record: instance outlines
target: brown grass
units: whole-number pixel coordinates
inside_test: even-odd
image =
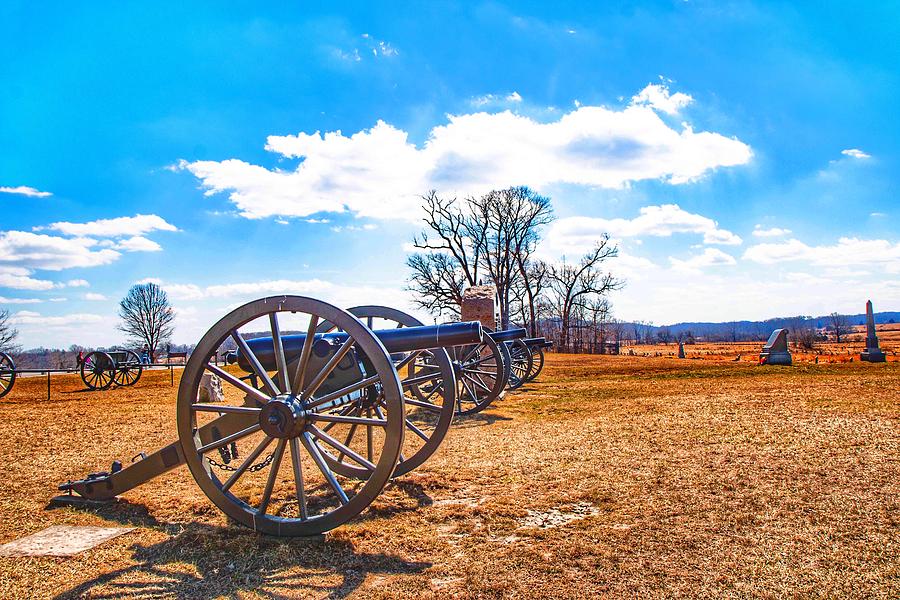
[[[132,524],[139,529],[76,558],[0,558],[0,597],[248,597],[569,597],[626,596],[899,597],[900,589],[900,432],[898,428],[900,365],[841,364],[762,367],[728,361],[554,355],[540,380],[483,414],[458,423],[437,455],[412,475],[402,478],[360,519],[318,540],[275,540],[229,525],[182,469],[129,492],[120,504],[97,511],[45,508],[57,483],[174,440],[174,394],[166,373],[150,372],[136,387],[89,394],[75,377],[55,377],[52,401],[43,400],[42,380],[23,380],[1,403],[0,453],[8,466],[0,502],[0,543],[57,524]]]

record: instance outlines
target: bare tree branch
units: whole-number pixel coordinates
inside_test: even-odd
[[[148,345],[152,361],[159,344],[170,339],[174,329],[173,323],[175,315],[166,293],[161,287],[153,283],[147,283],[132,286],[124,298],[120,301],[119,316],[122,320],[118,327],[122,331],[128,335],[133,342]]]

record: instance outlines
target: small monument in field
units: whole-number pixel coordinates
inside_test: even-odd
[[[686,357],[684,346],[684,342],[679,342],[678,357],[680,359],[685,359]]]
[[[868,300],[866,304],[866,348],[860,355],[861,361],[874,362],[886,362],[886,357],[883,351],[880,349],[875,327],[873,307],[871,300]]]
[[[472,286],[464,291],[460,308],[461,314],[461,321],[465,322],[470,321],[479,321],[483,326],[493,330],[496,329],[496,288],[493,286],[484,286]]]
[[[787,341],[788,329],[777,329],[772,332],[761,352],[759,358],[759,365],[779,365],[788,366],[792,365],[792,358],[787,345]]]

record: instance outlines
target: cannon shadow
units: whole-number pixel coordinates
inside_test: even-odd
[[[359,588],[370,574],[394,575],[419,573],[431,567],[433,563],[408,561],[386,553],[357,552],[350,541],[319,536],[304,538],[279,538],[258,534],[237,524],[222,526],[199,523],[178,524],[161,522],[143,505],[121,500],[107,505],[92,505],[83,508],[107,520],[130,526],[152,528],[166,533],[169,538],[151,545],[135,544],[131,547],[134,564],[99,575],[59,594],[54,598],[168,598],[189,599],[213,597],[237,598],[248,592],[274,599],[314,596],[344,598]],[[431,504],[431,498],[415,485],[395,482],[421,506]],[[382,511],[367,511],[356,520],[386,516]]]

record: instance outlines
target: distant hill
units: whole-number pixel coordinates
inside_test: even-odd
[[[690,333],[693,337],[714,340],[739,340],[766,339],[773,330],[779,328],[797,329],[798,327],[807,328],[826,328],[831,326],[831,321],[828,315],[814,317],[804,316],[782,317],[759,321],[707,322],[682,322],[669,325],[653,326],[641,323],[626,323],[625,328],[632,331],[641,330],[643,338],[649,332],[654,338],[658,332],[665,330],[674,337]],[[876,324],[893,323],[900,322],[900,312],[894,311],[874,313]],[[844,315],[851,326],[864,325],[866,317],[865,313],[850,315]]]

